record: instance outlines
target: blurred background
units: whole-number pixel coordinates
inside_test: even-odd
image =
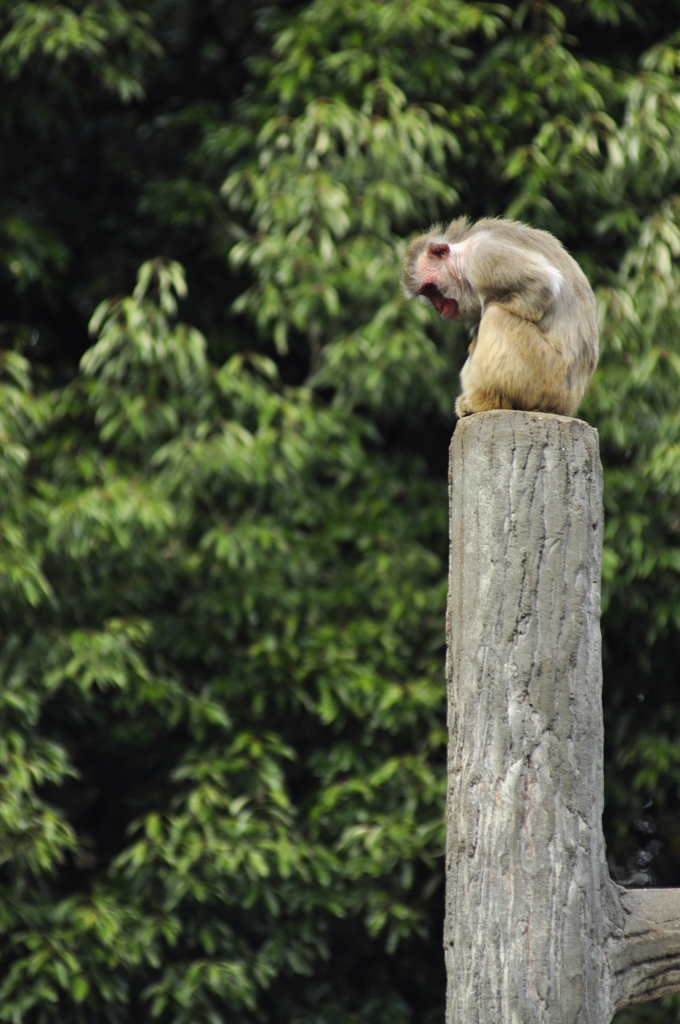
[[[603,356],[579,414],[600,431],[606,502],[603,613],[607,849],[612,876],[626,886],[680,886],[680,3],[676,0],[534,0],[511,4],[432,0],[314,0],[306,3],[212,0],[96,0],[92,3],[0,0],[0,1019],[20,1024],[221,1024],[434,1024],[443,1020],[443,810],[445,791],[444,621],[447,551],[447,456],[466,334],[398,294],[399,263],[409,235],[455,216],[509,215],[558,234],[589,276],[599,300]],[[622,1012],[616,1022],[680,1022],[680,1002],[671,999]]]

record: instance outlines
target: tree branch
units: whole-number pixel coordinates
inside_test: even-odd
[[[616,886],[624,914],[623,929],[614,938],[614,946],[611,954],[613,995],[616,1008],[680,992],[680,889],[623,890]]]

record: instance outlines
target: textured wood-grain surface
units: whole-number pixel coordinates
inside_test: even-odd
[[[447,662],[449,739],[447,812],[445,953],[448,981],[446,1024],[608,1024],[617,1008],[680,991],[680,890],[625,891],[609,880],[601,824],[603,801],[603,743],[599,609],[603,510],[597,432],[579,420],[543,414],[498,411],[475,415],[460,422],[452,440],[450,466],[450,568],[447,622]]]
[[[599,902],[609,887],[600,822],[603,808],[601,677],[599,614],[603,509],[597,432],[579,420],[543,414],[492,411],[459,422],[451,446],[451,544],[448,618],[449,774],[445,953],[448,965],[448,1024],[511,1024],[593,1022],[605,1020],[610,986],[603,946],[607,936]]]

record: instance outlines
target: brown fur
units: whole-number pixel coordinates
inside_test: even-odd
[[[410,244],[403,264],[402,287],[406,298],[426,297],[444,317],[478,323],[477,333],[461,373],[462,393],[455,406],[458,416],[494,409],[514,409],[571,415],[575,411],[596,366],[599,353],[595,298],[584,274],[553,235],[510,220],[484,219],[471,226],[465,217],[452,222],[447,229],[437,225]]]

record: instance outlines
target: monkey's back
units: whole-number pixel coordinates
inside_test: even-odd
[[[588,291],[591,292],[590,285],[578,264],[555,236],[546,231],[528,226],[520,222],[497,218],[483,218],[468,228],[468,235],[472,237],[485,231],[491,231],[498,237],[509,243],[535,250],[550,262],[568,278],[573,274],[582,279]],[[460,222],[452,222],[456,225]]]
[[[500,218],[484,218],[468,228],[468,238],[488,231],[509,244],[537,252],[562,274],[562,284],[551,308],[538,325],[549,341],[560,349],[572,368],[572,374],[576,377],[584,376],[589,379],[597,365],[599,345],[596,300],[589,282],[578,264],[557,238],[548,232],[521,223]],[[460,230],[460,221],[455,221],[450,227]]]

